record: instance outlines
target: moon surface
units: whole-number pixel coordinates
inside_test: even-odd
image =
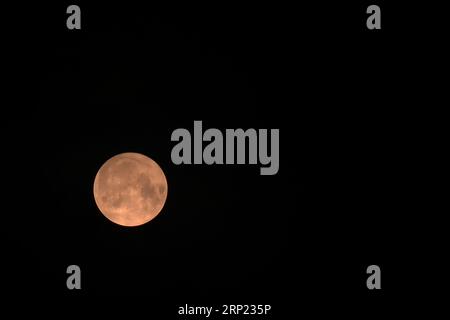
[[[163,207],[167,198],[168,187],[166,178],[162,170],[157,163],[148,157],[138,153],[123,153],[112,157],[103,164],[96,175],[94,182],[94,196],[96,204],[105,217],[117,224],[124,226],[138,226],[148,222],[153,219],[159,214]]]

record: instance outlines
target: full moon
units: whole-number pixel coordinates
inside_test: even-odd
[[[123,153],[115,156],[106,161],[101,167],[96,175],[94,182],[94,199],[99,209],[105,217],[117,224],[124,226],[138,226],[148,222],[156,217],[162,209],[166,201],[168,188],[166,178],[162,170],[157,163],[148,157],[138,153]]]

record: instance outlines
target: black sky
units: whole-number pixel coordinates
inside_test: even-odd
[[[65,4],[45,7],[45,20],[38,35],[40,58],[35,67],[39,106],[15,116],[19,121],[7,146],[15,155],[10,164],[21,168],[21,179],[13,178],[15,204],[10,214],[18,229],[9,232],[11,281],[14,291],[45,296],[71,296],[139,295],[159,298],[169,305],[191,301],[279,303],[287,314],[299,295],[312,302],[325,298],[358,301],[359,305],[387,304],[391,293],[399,290],[404,279],[398,277],[403,252],[397,231],[405,224],[402,203],[409,200],[401,186],[410,179],[403,151],[409,145],[401,125],[404,115],[398,83],[408,81],[407,34],[394,17],[400,10],[390,6],[383,16],[383,29],[372,33],[365,29],[365,4],[302,5],[296,8],[279,5],[236,6],[226,5],[186,5],[163,8],[123,3],[104,6],[81,2],[82,31],[65,30]],[[96,208],[92,192],[93,180],[99,167],[112,156],[124,152],[140,152],[157,161],[166,174],[169,186],[168,199],[162,213],[155,220],[141,227],[128,229],[111,224]],[[193,131],[193,120],[202,120],[204,128],[280,128],[280,170],[276,176],[259,176],[259,166],[173,165],[170,158],[172,130],[181,127]],[[382,266],[384,292],[367,292],[365,268],[372,263]],[[65,268],[71,264],[81,265],[83,289],[79,292],[67,291]]]

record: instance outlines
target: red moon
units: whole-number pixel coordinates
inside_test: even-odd
[[[120,225],[129,227],[142,225],[152,220],[159,214],[163,207],[167,198],[168,187],[166,178],[162,170],[157,163],[148,157],[138,153],[122,153],[111,158],[104,163],[99,170],[94,181],[94,199],[99,209],[107,219],[115,223]]]

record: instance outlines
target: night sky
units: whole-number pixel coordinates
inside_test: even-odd
[[[295,9],[273,3],[248,6],[187,4],[163,8],[123,3],[98,7],[81,1],[82,30],[69,32],[65,26],[67,3],[42,8],[46,16],[38,33],[39,58],[34,67],[39,104],[23,113],[17,110],[13,133],[5,146],[13,155],[11,166],[21,168],[18,176],[11,175],[13,211],[10,215],[15,228],[6,227],[9,239],[8,282],[13,292],[43,297],[66,297],[142,296],[153,298],[147,305],[171,314],[179,303],[269,303],[277,307],[275,315],[292,313],[299,301],[310,306],[322,301],[352,301],[363,307],[386,306],[406,280],[400,276],[402,268],[400,261],[406,253],[399,232],[406,225],[403,204],[411,199],[403,187],[411,179],[404,151],[409,143],[401,126],[405,113],[400,104],[402,92],[397,83],[406,83],[410,74],[405,29],[393,22],[400,9],[384,7],[382,30],[371,32],[365,26],[367,4],[303,4]],[[138,152],[155,159],[167,176],[169,192],[166,204],[156,219],[137,228],[126,228],[113,224],[98,211],[93,196],[93,182],[98,169],[109,158],[122,152]],[[280,171],[274,176],[260,176],[260,165],[173,165],[171,133],[179,127],[193,132],[193,120],[202,120],[204,128],[280,129]],[[375,263],[382,269],[382,290],[378,292],[366,290],[366,268]],[[66,268],[73,263],[82,269],[82,290],[69,291],[66,287]]]

